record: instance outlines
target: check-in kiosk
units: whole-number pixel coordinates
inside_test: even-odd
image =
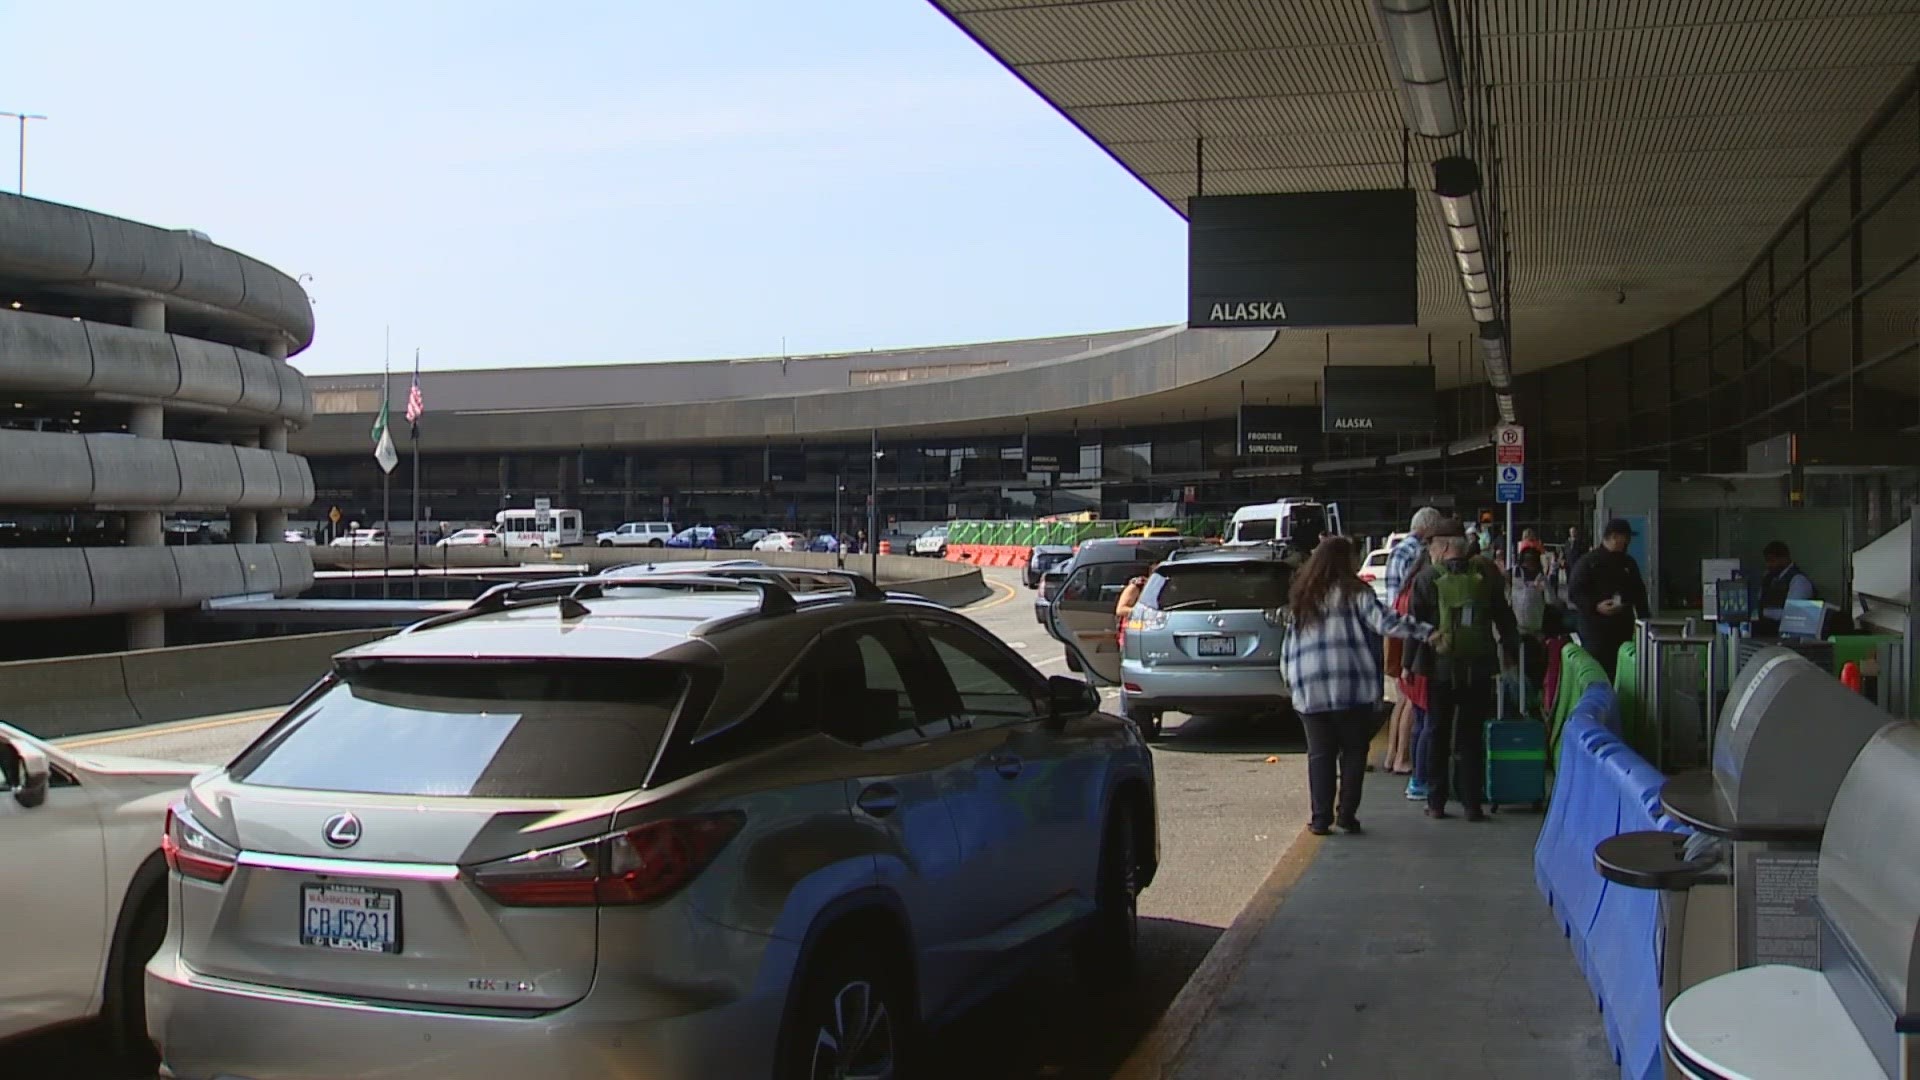
[[[1654,831],[1620,834],[1596,846],[1595,869],[1612,883],[1661,890],[1666,949],[1662,972],[1663,1000],[1670,1001],[1687,987],[1735,968],[1777,963],[1817,969],[1821,960],[1819,926],[1814,910],[1816,865],[1835,796],[1861,748],[1892,718],[1843,686],[1832,675],[1788,649],[1760,652],[1736,677],[1716,728],[1712,769],[1672,777],[1660,793],[1666,815],[1694,830],[1694,835]]]
[[[1820,967],[1767,964],[1726,973],[1683,991],[1667,1008],[1665,1019],[1667,1061],[1683,1076],[1700,1078],[1920,1080],[1920,884],[1920,733],[1920,725],[1892,721],[1879,730],[1860,752],[1833,801],[1816,873]]]

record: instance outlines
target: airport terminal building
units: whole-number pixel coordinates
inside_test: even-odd
[[[313,502],[312,478],[305,461],[288,451],[288,433],[308,421],[313,406],[303,376],[285,359],[310,344],[314,323],[308,299],[294,278],[190,230],[165,229],[47,201],[0,193],[0,462],[0,657],[163,646],[169,612],[189,613],[208,598],[244,594],[295,595],[311,586],[314,568],[306,548],[281,542],[288,515]]]

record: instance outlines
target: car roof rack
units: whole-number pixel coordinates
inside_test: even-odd
[[[562,620],[578,618],[590,613],[583,601],[602,596],[607,588],[644,588],[669,591],[705,592],[710,591],[756,591],[759,595],[758,617],[788,614],[799,606],[785,584],[777,580],[690,574],[686,575],[649,575],[629,578],[575,577],[520,583],[508,583],[492,587],[464,609],[435,616],[404,629],[403,634],[443,626],[475,617],[542,603],[557,603]]]
[[[863,601],[883,601],[890,596],[870,578],[857,572],[838,569],[819,569],[763,565],[719,568],[712,572],[712,576],[738,580],[771,580],[785,583],[789,578],[810,576],[837,579],[847,583],[855,599]]]

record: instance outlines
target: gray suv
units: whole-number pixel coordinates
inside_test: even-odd
[[[1107,982],[1130,971],[1136,946],[1136,896],[1157,869],[1157,817],[1151,757],[1130,724],[1099,712],[1097,695],[1076,679],[1045,676],[969,619],[928,602],[891,597],[851,574],[844,590],[797,593],[764,573],[580,578],[500,587],[459,611],[339,655],[333,671],[225,768],[200,776],[169,813],[162,845],[170,867],[167,937],[146,970],[148,1028],[171,1076],[304,1078],[498,1076],[897,1077],[915,1031],[951,1018],[1058,945],[1071,946],[1087,977]]]
[[[1164,713],[1171,711],[1213,715],[1252,715],[1282,711],[1290,702],[1280,663],[1285,607],[1294,569],[1279,549],[1263,546],[1243,549],[1212,548],[1180,551],[1159,565],[1150,576],[1126,625],[1117,627],[1114,652],[1084,649],[1078,659],[1096,681],[1120,687],[1124,713],[1151,739],[1159,736]],[[1072,647],[1090,637],[1102,613],[1056,603],[1051,612],[1055,634]],[[1110,607],[1104,616],[1109,626],[1114,621]]]

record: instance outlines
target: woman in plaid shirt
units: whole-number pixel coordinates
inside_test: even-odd
[[[1369,743],[1377,727],[1382,693],[1380,637],[1393,636],[1431,642],[1444,651],[1433,627],[1390,610],[1357,575],[1358,565],[1353,542],[1339,535],[1325,538],[1291,584],[1289,628],[1282,647],[1282,665],[1295,709],[1301,715],[1307,738],[1311,812],[1309,831],[1325,836],[1334,824],[1350,833],[1362,832],[1357,816]],[[1336,757],[1338,768],[1338,806],[1335,810]]]

